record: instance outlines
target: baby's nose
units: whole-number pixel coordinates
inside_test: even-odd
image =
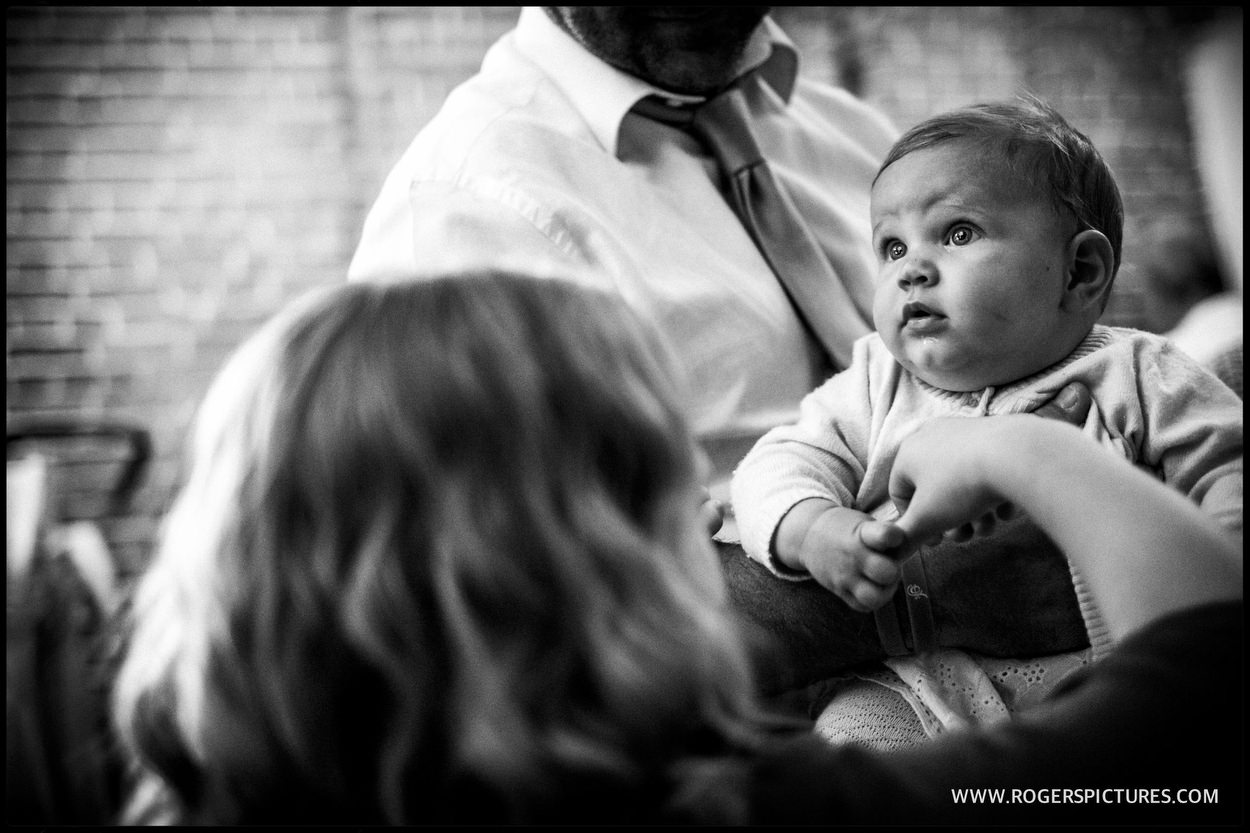
[[[924,258],[913,258],[905,265],[899,278],[899,286],[903,289],[908,289],[917,285],[930,285],[936,283],[938,279],[938,271],[932,262]]]

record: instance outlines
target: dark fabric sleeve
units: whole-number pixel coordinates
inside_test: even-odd
[[[761,823],[963,824],[1230,824],[1244,821],[1244,756],[1243,603],[1207,605],[1163,618],[1123,642],[1110,657],[1059,687],[1045,704],[1008,724],[946,735],[923,748],[888,755],[849,747],[832,748],[815,738],[797,739],[788,750],[762,762],[757,770],[754,821]],[[981,789],[979,800],[957,799],[956,790],[968,795]]]

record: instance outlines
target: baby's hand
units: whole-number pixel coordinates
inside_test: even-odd
[[[726,513],[725,505],[720,501],[711,497],[710,493],[705,487],[701,493],[702,499],[698,511],[698,516],[700,521],[706,529],[709,536],[715,536],[723,525]]]
[[[818,583],[830,590],[854,610],[863,613],[871,612],[887,603],[893,595],[900,579],[899,557],[906,540],[903,530],[894,523],[876,520],[861,511],[839,507],[828,509],[817,516],[804,537],[799,552],[799,561]]]

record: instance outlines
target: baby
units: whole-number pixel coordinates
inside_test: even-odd
[[[1158,335],[1098,324],[1120,263],[1123,212],[1120,194],[1109,169],[1091,143],[1051,108],[1033,99],[1016,103],[975,106],[926,120],[898,139],[874,179],[871,201],[872,238],[881,273],[873,307],[876,332],[857,341],[851,366],[805,397],[797,423],[776,428],[760,440],[733,475],[732,498],[744,549],[782,578],[813,578],[858,611],[876,611],[883,638],[899,630],[893,598],[900,584],[914,634],[910,647],[898,638],[887,668],[846,681],[817,726],[828,736],[894,748],[965,723],[997,720],[1053,687],[1059,676],[1099,655],[1109,641],[1076,573],[1073,582],[1091,638],[1091,650],[1022,662],[941,651],[924,639],[927,598],[938,571],[944,581],[976,581],[978,560],[992,558],[995,547],[1031,546],[1056,558],[1054,546],[1025,518],[983,524],[914,557],[900,559],[902,538],[886,488],[899,442],[926,420],[939,416],[983,416],[1033,411],[1071,381],[1086,384],[1094,400],[1083,428],[1090,438],[1150,470],[1198,503],[1235,536],[1242,534],[1242,403],[1232,391]],[[837,722],[854,690],[870,692],[853,718]],[[911,707],[916,721],[899,729],[898,714],[897,696]],[[874,711],[884,731],[868,736],[847,727],[872,725]]]

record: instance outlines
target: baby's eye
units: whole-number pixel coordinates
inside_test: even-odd
[[[884,249],[886,260],[890,261],[897,260],[906,254],[907,249],[905,245],[897,240],[891,240],[885,244]]]
[[[968,226],[960,226],[953,227],[948,238],[950,243],[955,246],[963,246],[973,242],[976,236],[975,230]]]

